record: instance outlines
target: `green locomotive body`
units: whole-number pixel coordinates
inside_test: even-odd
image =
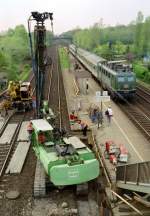
[[[35,152],[37,157],[42,164],[50,180],[54,185],[58,186],[62,186],[78,184],[84,183],[94,179],[98,177],[99,173],[99,163],[94,154],[85,144],[81,142],[79,138],[75,137],[56,139],[55,136],[54,130],[50,124],[46,120],[42,119],[38,119],[36,120],[32,120],[33,130],[32,136],[32,140],[33,148]],[[43,133],[44,137],[45,137],[42,143],[39,140],[39,133]]]
[[[129,65],[125,64],[125,60],[121,61],[108,61],[105,59],[87,51],[80,48],[76,48],[74,45],[70,45],[69,48],[70,52],[85,66],[98,81],[100,81],[104,89],[108,90],[112,97],[123,97],[127,98],[131,97],[132,99],[135,95],[136,91],[136,77],[135,73],[133,73]]]

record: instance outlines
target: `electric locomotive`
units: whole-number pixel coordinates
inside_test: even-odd
[[[74,45],[70,45],[69,49],[72,54],[88,69],[97,80],[101,82],[102,87],[107,90],[111,95],[114,98],[132,98],[135,96],[136,88],[136,78],[135,73],[132,72],[132,68],[129,65],[125,64],[125,61],[108,61],[105,59],[89,52],[80,48],[76,48]]]

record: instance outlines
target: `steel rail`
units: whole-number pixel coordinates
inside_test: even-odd
[[[138,89],[143,92],[150,97],[150,89],[147,88],[143,86],[138,84],[136,87]]]
[[[1,129],[0,130],[0,137],[1,137],[6,127],[11,119],[15,113],[14,111],[9,117],[8,115],[8,117],[5,121]]]
[[[148,89],[147,91],[140,86],[141,87],[137,86],[137,88],[136,95],[141,98],[149,104],[150,104],[150,92]]]
[[[150,138],[150,118],[144,113],[140,110],[136,108],[134,108],[132,104],[128,104],[130,103],[128,102],[125,103],[129,106],[127,107],[122,106],[124,105],[119,104],[119,105],[121,108],[129,117],[144,133],[147,137],[149,140]],[[147,126],[145,129],[145,125]],[[142,118],[144,119],[141,119]]]
[[[58,53],[58,48],[57,51],[57,55],[58,61],[57,66],[58,80],[58,100],[59,114],[59,128],[61,131],[62,125],[62,119],[61,104],[60,89],[60,74],[58,73],[60,73],[59,69],[59,65],[60,63]]]
[[[50,70],[49,79],[49,83],[48,94],[47,99],[49,103],[51,90],[52,83],[53,71],[54,67],[53,62]]]
[[[3,95],[4,97],[4,95],[7,91],[7,89],[6,89],[0,93],[0,99]]]
[[[13,147],[17,137],[23,121],[25,116],[25,113],[23,117],[21,120],[18,124],[14,134],[11,140],[9,149],[7,153],[3,164],[0,170],[0,176],[1,178],[4,171],[10,155],[12,151]]]

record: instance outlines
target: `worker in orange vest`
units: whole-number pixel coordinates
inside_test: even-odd
[[[83,134],[85,137],[87,135],[87,131],[88,127],[87,123],[83,122],[81,122],[81,126]]]
[[[28,127],[27,125],[27,129],[29,136],[29,140],[31,141],[32,134],[33,130],[32,122],[29,122]]]
[[[46,138],[43,132],[41,131],[39,131],[38,138],[38,142],[41,144],[45,143],[46,139]]]

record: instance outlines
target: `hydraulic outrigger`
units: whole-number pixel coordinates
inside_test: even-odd
[[[35,75],[36,95],[36,117],[39,118],[40,116],[40,111],[44,97],[43,93],[44,79],[45,69],[47,61],[46,54],[46,29],[44,24],[45,20],[49,18],[51,22],[51,26],[52,32],[53,34],[53,13],[44,12],[44,13],[35,12],[31,12],[31,15],[28,20],[28,26],[30,45],[32,61],[32,68]],[[32,21],[36,21],[36,25],[34,27],[34,46],[32,42],[31,23]]]

